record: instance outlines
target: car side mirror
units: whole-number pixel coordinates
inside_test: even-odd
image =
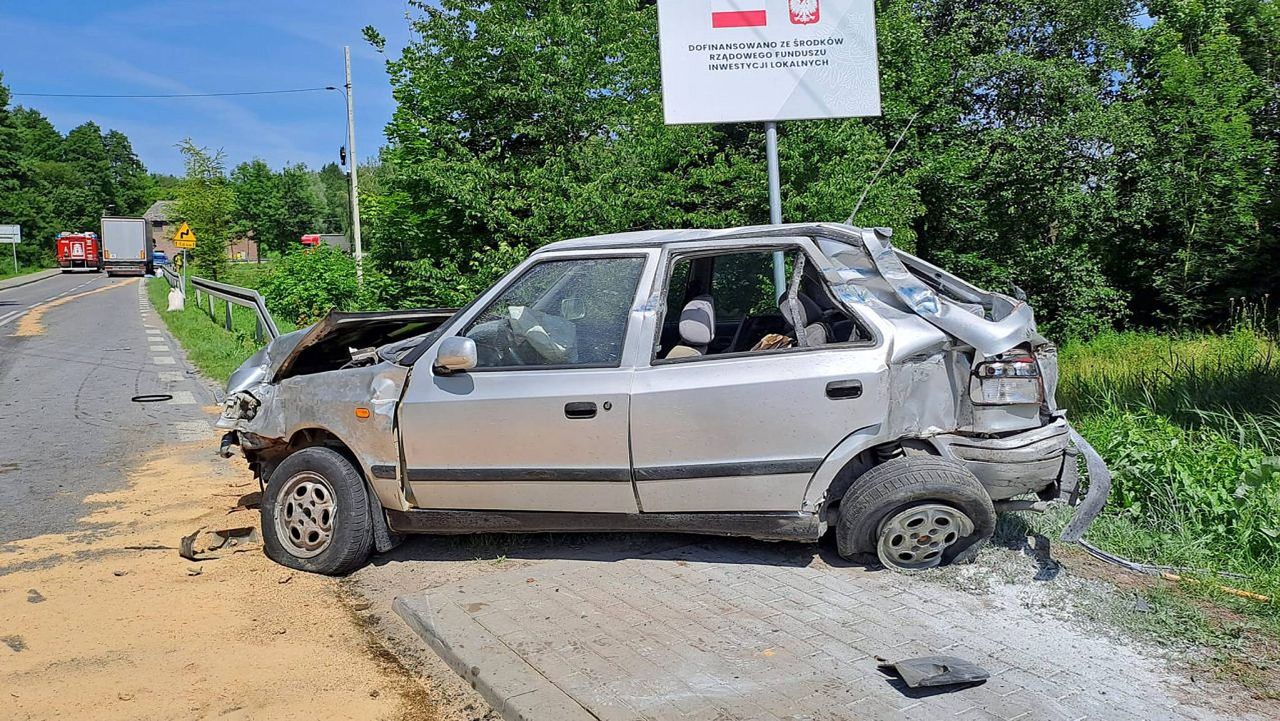
[[[445,375],[461,372],[474,368],[478,362],[477,348],[473,339],[463,336],[451,336],[442,340],[438,348],[433,368],[436,372]]]
[[[561,302],[561,317],[567,320],[575,321],[584,318],[586,314],[586,308],[584,300],[574,297],[564,298]]]

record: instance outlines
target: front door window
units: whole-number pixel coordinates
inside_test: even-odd
[[[477,369],[552,366],[615,367],[620,364],[629,313],[645,263],[645,257],[590,258],[544,261],[527,270],[472,321],[463,334],[476,342],[478,354]]]

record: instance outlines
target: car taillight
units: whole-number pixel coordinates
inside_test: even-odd
[[[1004,356],[979,364],[974,372],[977,388],[971,387],[971,395],[974,403],[995,405],[1040,403],[1043,399],[1043,389],[1038,364],[1033,356],[1022,354],[1010,356]]]

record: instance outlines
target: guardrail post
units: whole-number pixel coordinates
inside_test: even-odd
[[[256,317],[255,322],[255,343],[262,343],[263,339],[263,325],[261,317]]]
[[[225,301],[225,321],[226,329],[230,332],[233,328],[232,303],[228,301]]]
[[[211,294],[207,295],[208,301],[208,313],[211,320],[214,318],[214,298]]]

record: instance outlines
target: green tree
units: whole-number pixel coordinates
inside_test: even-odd
[[[503,241],[515,247],[534,247],[566,236],[667,224],[730,225],[767,219],[761,132],[753,127],[668,127],[661,124],[654,4],[632,0],[539,3],[446,0],[438,7],[427,7],[413,29],[420,38],[388,65],[398,108],[387,130],[390,146],[383,156],[385,195],[369,201],[372,218],[368,235],[372,252],[384,265],[430,258],[466,265],[474,254]]]
[[[349,183],[346,173],[335,163],[328,163],[321,168],[317,175],[321,187],[320,194],[322,201],[322,207],[320,221],[323,231],[330,233],[348,233],[350,218]]]
[[[222,150],[214,151],[196,145],[188,137],[177,146],[185,158],[186,175],[178,187],[174,213],[176,220],[189,223],[197,238],[196,248],[191,252],[196,271],[216,280],[224,274],[228,261],[227,245],[230,238],[236,202],[235,193],[225,173],[225,158]]]
[[[138,215],[145,211],[148,205],[149,180],[145,167],[134,152],[131,143],[126,135],[116,130],[110,130],[103,137],[103,144],[106,155],[112,203],[120,215]]]
[[[257,243],[260,254],[264,248],[274,252],[279,248],[276,240],[283,211],[280,199],[279,178],[261,158],[239,164],[232,172],[230,178],[235,200],[234,222],[232,232],[237,236],[250,237]]]
[[[275,252],[284,253],[289,249],[297,247],[303,234],[316,232],[319,215],[319,200],[313,180],[305,165],[299,164],[283,168],[278,177],[279,194],[282,213],[275,240]]]

